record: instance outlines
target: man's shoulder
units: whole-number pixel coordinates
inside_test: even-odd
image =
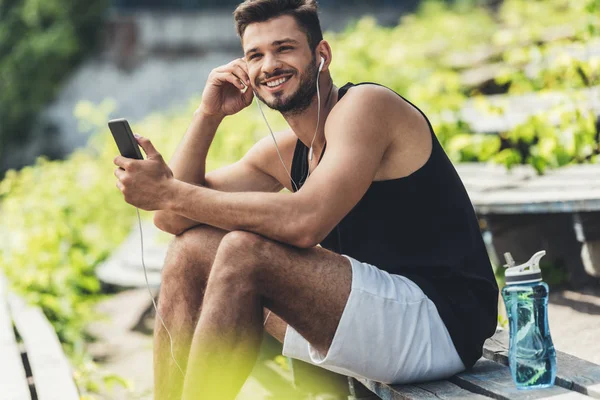
[[[401,126],[408,127],[412,125],[418,120],[423,118],[418,109],[409,103],[397,93],[388,87],[374,83],[366,82],[349,86],[343,96],[333,108],[326,123],[326,129],[333,130],[346,126],[353,126],[370,127],[373,134],[384,132],[389,132],[396,138]]]
[[[410,104],[401,96],[393,90],[381,84],[370,82],[365,82],[349,86],[344,95],[332,110],[333,116],[339,117],[345,114],[351,114],[356,118],[366,118],[370,120],[382,122],[390,121],[409,116],[413,113],[415,108]]]

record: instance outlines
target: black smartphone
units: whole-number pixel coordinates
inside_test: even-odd
[[[128,158],[143,160],[143,157],[138,143],[134,136],[129,124],[127,120],[123,118],[115,119],[108,122],[109,129],[110,129],[121,155]]]

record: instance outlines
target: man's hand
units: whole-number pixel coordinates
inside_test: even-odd
[[[115,170],[114,175],[118,178],[116,185],[122,192],[126,202],[144,210],[149,211],[164,209],[169,198],[170,194],[170,187],[174,181],[173,173],[163,159],[160,153],[153,146],[149,139],[135,135],[138,142],[143,149],[147,156],[147,160],[137,160],[120,156],[115,157],[114,164],[120,167]]]
[[[228,115],[232,115],[240,111],[251,104],[253,97],[253,92],[248,74],[246,62],[243,58],[239,58],[225,65],[213,69],[209,75],[202,96],[202,102],[197,111],[208,115],[223,118]]]

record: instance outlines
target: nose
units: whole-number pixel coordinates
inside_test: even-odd
[[[272,54],[265,54],[263,61],[262,68],[262,72],[266,74],[270,74],[281,67],[281,63],[280,62],[276,56]]]

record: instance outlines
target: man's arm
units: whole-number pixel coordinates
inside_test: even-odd
[[[356,95],[347,95],[330,114],[326,124],[328,146],[321,162],[301,189],[294,194],[249,192],[243,193],[228,193],[191,185],[175,180],[170,190],[173,195],[166,203],[166,208],[184,216],[227,230],[244,230],[254,232],[278,241],[305,248],[317,245],[358,202],[370,185],[381,162],[384,153],[390,143],[394,113],[398,114],[398,103],[390,104],[390,95],[384,92],[388,89],[373,87],[352,88]]]
[[[205,187],[224,192],[245,192],[249,191],[270,192],[278,192],[284,187],[280,182],[287,182],[287,175],[281,165],[270,137],[266,137],[257,142],[240,160],[232,164],[204,174],[206,155],[212,140],[201,140],[187,139],[188,135],[201,135],[209,133],[200,126],[197,132],[192,131],[192,124],[170,162],[170,166],[176,179],[193,185]],[[159,229],[177,235],[194,226],[201,224],[201,222],[183,216],[171,211],[162,210],[155,213],[154,222]],[[290,165],[296,138],[291,131],[275,133],[286,164]]]
[[[244,59],[237,59],[225,65],[213,69],[209,75],[202,96],[202,101],[191,124],[171,160],[169,165],[175,179],[194,185],[208,186],[218,190],[230,191],[257,190],[275,190],[276,185],[271,176],[263,172],[259,165],[250,156],[231,166],[205,176],[206,157],[218,126],[227,115],[233,115],[251,104],[253,97],[253,91],[242,89],[250,84]],[[154,218],[155,225],[161,229],[174,234],[178,234],[201,222],[167,211],[157,211]]]
[[[220,117],[209,116],[202,113],[196,113],[188,129],[170,161],[169,166],[173,172],[175,178],[191,184],[201,185],[205,185],[205,173],[206,157],[216,131],[222,120]],[[162,230],[174,234],[178,234],[200,223],[198,222],[171,212],[165,211],[157,211],[154,216],[154,222],[157,227]]]

